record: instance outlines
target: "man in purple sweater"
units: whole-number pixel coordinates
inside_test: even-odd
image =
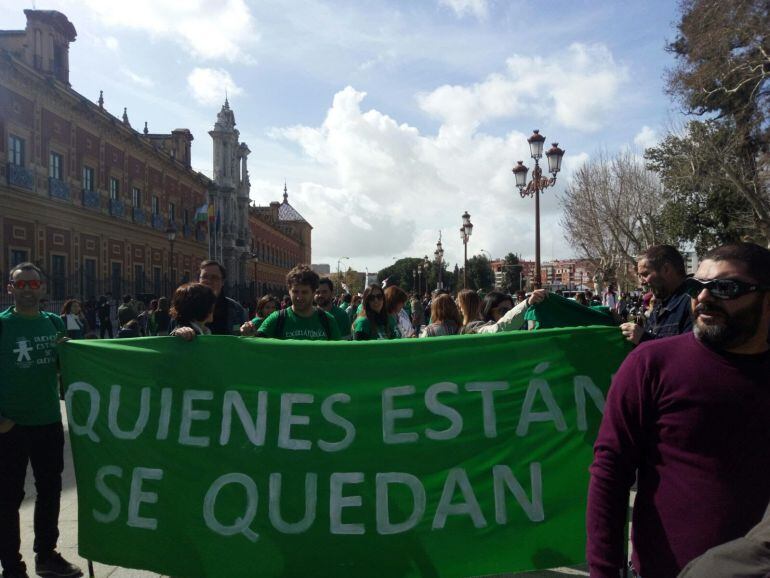
[[[687,281],[686,290],[692,298],[693,332],[641,344],[627,357],[612,382],[597,440],[588,498],[587,523],[587,557],[592,578],[618,578],[624,565],[624,532],[630,488],[638,472],[638,489],[633,514],[633,567],[642,578],[674,578],[689,561],[711,548],[742,536],[761,519],[770,498],[770,347],[767,340],[770,323],[770,251],[748,242],[716,248],[705,256],[694,278]]]

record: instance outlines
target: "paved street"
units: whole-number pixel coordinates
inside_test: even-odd
[[[63,480],[63,490],[60,519],[61,538],[59,544],[59,550],[69,560],[79,565],[86,572],[87,562],[77,555],[77,499],[74,474],[68,436],[65,436],[65,468]],[[33,517],[35,490],[30,469],[25,488],[25,499],[22,506],[21,515],[22,541],[22,554],[30,569],[34,568],[34,554],[32,550],[33,538]],[[160,576],[149,572],[104,565],[96,563],[94,565],[95,576],[99,578],[147,578]],[[555,570],[516,574],[520,578],[556,578],[562,576],[589,576],[584,569],[560,568]],[[500,574],[493,578],[502,578],[512,576],[508,574]],[[62,412],[65,417],[65,430],[66,428],[66,413],[62,403]]]

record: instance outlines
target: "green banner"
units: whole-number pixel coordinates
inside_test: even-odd
[[[553,567],[583,562],[585,541],[584,518],[589,466],[606,390],[628,348],[616,328],[581,328],[384,342],[306,343],[231,337],[200,337],[189,343],[173,337],[106,341],[69,341],[60,348],[78,492],[80,555],[95,561],[182,577],[466,577]]]

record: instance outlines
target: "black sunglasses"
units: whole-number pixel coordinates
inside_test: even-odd
[[[705,281],[694,278],[687,278],[683,287],[685,291],[690,297],[695,298],[700,294],[703,289],[707,289],[714,298],[725,300],[735,299],[753,292],[770,290],[770,286],[765,286],[758,284],[732,279],[714,279]]]

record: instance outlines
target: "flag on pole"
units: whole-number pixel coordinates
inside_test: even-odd
[[[204,222],[205,224],[207,218],[207,214],[209,209],[208,203],[204,203],[203,205],[196,210],[194,219],[196,223]]]

